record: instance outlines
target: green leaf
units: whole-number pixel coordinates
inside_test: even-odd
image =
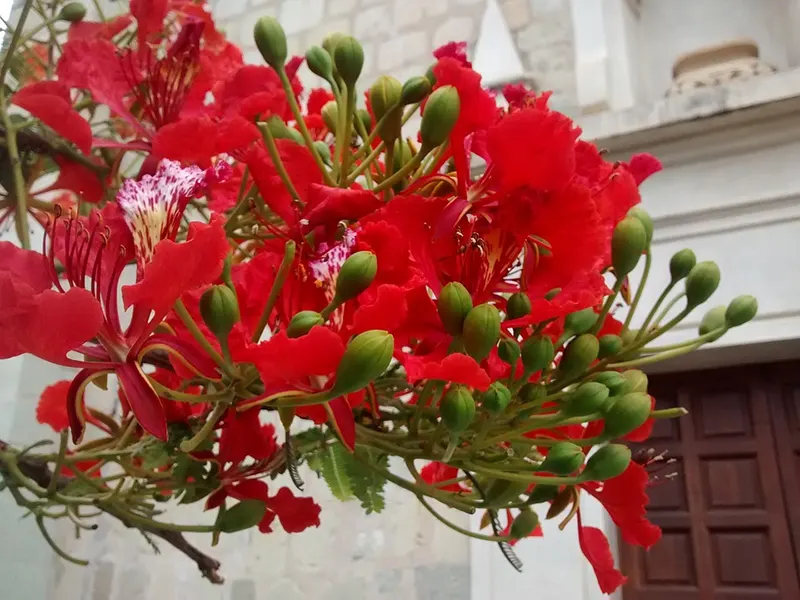
[[[252,499],[246,499],[231,507],[222,512],[217,523],[217,528],[224,533],[231,533],[248,529],[255,526],[261,521],[265,514],[267,508],[265,503],[260,500]]]
[[[377,472],[357,460],[351,459],[348,465],[348,471],[350,475],[353,493],[360,501],[367,514],[380,512],[385,508],[384,489],[387,480]],[[388,469],[388,455],[379,452],[371,448],[357,449],[360,458],[382,469]]]
[[[341,443],[335,442],[324,449],[319,453],[321,462],[319,471],[333,494],[338,499],[344,501],[351,499],[353,495],[352,487],[349,474],[347,467],[348,463],[353,460],[347,451]]]
[[[168,465],[172,460],[167,445],[159,441],[153,441],[145,446],[138,454],[143,460],[142,468],[146,470],[154,470]]]

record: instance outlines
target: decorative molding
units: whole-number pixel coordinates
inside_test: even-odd
[[[473,68],[483,76],[483,86],[495,89],[509,83],[521,82],[525,77],[525,71],[514,40],[499,5],[497,0],[487,0],[486,8],[482,18],[473,60]]]

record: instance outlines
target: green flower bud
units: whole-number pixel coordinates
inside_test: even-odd
[[[353,88],[362,71],[364,60],[363,48],[357,40],[351,36],[344,36],[336,42],[333,54],[333,58],[336,69],[343,81],[348,87]]]
[[[334,385],[329,394],[331,398],[361,390],[385,371],[391,360],[394,347],[394,337],[387,332],[379,330],[370,330],[355,336],[348,344],[336,372]]]
[[[513,501],[516,501],[522,493],[526,491],[529,485],[528,482],[514,481],[503,479],[491,480],[485,490],[484,502],[488,506],[499,508],[504,506]]]
[[[245,499],[221,513],[215,527],[224,533],[232,533],[245,530],[256,526],[263,518],[266,512],[266,504],[260,500],[252,499]]]
[[[625,394],[636,392],[641,393],[646,393],[648,388],[648,377],[643,371],[634,369],[623,371],[622,375],[626,381],[624,389]]]
[[[434,64],[430,65],[426,71],[425,76],[426,80],[427,78],[431,85],[433,87],[436,83],[436,79],[435,75],[433,71],[433,67],[435,66],[435,62]]]
[[[523,292],[516,292],[510,296],[507,302],[506,311],[508,319],[512,320],[527,316],[531,311],[531,301],[527,294]]]
[[[564,329],[575,334],[586,333],[596,324],[598,317],[593,308],[588,308],[566,315]]]
[[[750,295],[741,295],[732,300],[727,309],[725,315],[726,324],[730,327],[737,327],[753,319],[757,315],[758,306],[756,298]]]
[[[696,263],[696,258],[695,254],[692,250],[687,248],[679,251],[672,256],[670,260],[669,266],[671,277],[671,281],[674,283],[688,276],[688,275]]]
[[[609,444],[600,448],[588,459],[583,475],[587,480],[598,481],[604,481],[621,475],[627,468],[631,461],[631,450],[626,446],[619,444]]]
[[[605,371],[595,374],[592,378],[593,381],[600,383],[607,387],[612,395],[623,393],[627,385],[627,380],[619,373],[615,371]]]
[[[338,106],[335,100],[331,100],[324,105],[321,110],[321,115],[324,123],[328,130],[335,134],[337,129],[338,119]]]
[[[356,297],[369,287],[377,274],[377,257],[370,251],[359,251],[348,257],[344,262],[337,276],[335,298],[341,303]]]
[[[579,336],[569,343],[563,353],[558,368],[559,373],[565,377],[571,377],[579,374],[585,370],[596,360],[599,353],[599,342],[597,338],[590,334],[584,334]]]
[[[533,373],[539,371],[547,367],[552,363],[555,352],[552,340],[547,336],[537,335],[529,338],[523,342],[521,349],[521,354],[523,365],[526,371]]]
[[[403,166],[413,159],[412,152],[407,142],[403,140],[397,140],[395,143],[395,149],[393,159],[394,168],[395,172],[399,171]]]
[[[498,355],[505,363],[515,366],[521,355],[521,350],[519,344],[514,340],[507,338],[502,338],[498,347]]]
[[[451,433],[458,434],[467,429],[475,417],[476,409],[474,398],[470,392],[465,388],[461,386],[452,386],[443,397],[440,403],[440,413],[442,421],[447,428]]]
[[[550,301],[554,299],[562,290],[562,288],[554,288],[546,293],[544,297],[545,300]]]
[[[403,84],[399,103],[403,106],[420,102],[426,98],[431,93],[432,89],[430,80],[426,77],[422,76],[416,76],[409,79]]]
[[[636,267],[647,245],[647,236],[645,228],[641,221],[636,217],[625,217],[615,228],[612,237],[612,263],[616,277],[621,280]]]
[[[458,118],[460,110],[460,100],[456,88],[452,86],[443,86],[432,93],[427,100],[422,117],[420,128],[422,144],[429,149],[436,147],[446,142]]]
[[[559,442],[551,446],[544,461],[538,466],[537,471],[547,472],[559,475],[568,475],[580,468],[583,464],[585,457],[581,448],[575,444],[570,442]]]
[[[464,320],[462,331],[462,342],[467,353],[478,361],[485,359],[497,343],[500,335],[500,317],[497,308],[490,304],[482,304],[471,309]]]
[[[640,206],[635,206],[629,211],[627,216],[636,218],[643,224],[646,234],[646,244],[649,246],[652,240],[654,228],[652,219],[648,212]]]
[[[452,335],[461,335],[466,317],[473,308],[471,296],[467,290],[461,283],[453,281],[445,285],[442,290],[437,301],[437,307],[438,313],[446,331]]]
[[[521,387],[518,393],[520,401],[527,404],[538,401],[546,397],[548,394],[546,386],[542,383],[538,383],[528,382]]]
[[[283,68],[288,54],[286,36],[284,31],[279,22],[274,17],[264,16],[257,21],[254,27],[254,37],[256,45],[259,51],[267,64],[278,70]]]
[[[499,382],[493,382],[487,391],[482,394],[482,407],[488,412],[492,414],[501,414],[507,407],[511,400],[511,393],[506,386]]]
[[[317,311],[306,310],[297,313],[292,318],[286,330],[288,338],[297,338],[307,334],[314,326],[324,324],[325,320]]]
[[[616,335],[608,334],[599,338],[599,357],[603,358],[615,355],[621,350],[624,344],[623,339]]]
[[[606,410],[604,434],[610,438],[619,438],[629,433],[644,424],[650,416],[652,408],[651,397],[644,393],[635,392],[628,393],[621,397]]]
[[[364,129],[367,133],[371,131],[373,123],[372,122],[372,117],[366,109],[358,109],[357,115],[362,124]]]
[[[566,415],[573,416],[583,416],[592,414],[601,410],[609,396],[609,389],[601,383],[595,381],[582,384],[574,391],[570,393],[565,402],[562,410]]]
[[[698,328],[699,335],[705,335],[718,330],[719,332],[709,338],[709,342],[713,342],[720,338],[725,333],[728,326],[726,319],[727,308],[724,304],[711,309],[704,315]]]
[[[519,513],[512,523],[510,530],[510,535],[515,539],[522,539],[527,537],[535,531],[539,524],[538,514],[529,508],[525,507]]]
[[[240,318],[238,303],[236,295],[231,289],[224,285],[215,285],[210,288],[202,295],[199,306],[202,319],[211,332],[220,340],[226,340],[231,330]]]
[[[526,504],[530,505],[537,504],[544,502],[548,502],[556,498],[559,492],[559,486],[555,485],[540,484],[536,484],[533,490],[528,497]]]
[[[708,300],[717,288],[719,284],[721,275],[718,265],[712,261],[703,261],[697,264],[691,270],[685,281],[685,289],[687,306],[693,308]]]
[[[316,75],[326,80],[332,79],[333,62],[331,56],[324,48],[317,46],[313,46],[306,51],[305,58],[310,71]]]
[[[335,49],[339,42],[345,38],[345,35],[341,33],[332,33],[326,37],[323,41],[321,45],[323,49],[327,51],[332,58],[333,58]]]
[[[58,15],[58,20],[74,23],[82,21],[86,14],[86,9],[84,5],[78,2],[70,2],[62,7]]]
[[[314,146],[317,153],[322,159],[326,165],[331,165],[331,150],[327,143],[320,140],[314,141]]]
[[[387,75],[383,75],[377,78],[370,89],[370,101],[377,124],[383,120],[377,132],[383,141],[391,143],[401,135],[402,113],[399,106],[402,88],[401,83],[395,78]]]

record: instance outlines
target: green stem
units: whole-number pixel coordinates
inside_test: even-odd
[[[636,367],[651,364],[678,357],[696,350],[702,346],[702,343],[695,345],[649,356],[642,358],[616,363],[609,364],[609,367],[614,369]]]
[[[603,326],[605,319],[610,311],[614,301],[619,293],[625,280],[620,278],[616,280],[611,293],[606,300],[590,333],[596,334]]]
[[[263,140],[272,161],[281,180],[289,193],[296,202],[302,204],[302,201],[286,170],[278,150],[274,137],[266,123],[259,122],[258,127],[262,135]],[[312,149],[312,152],[316,153],[316,149]]]
[[[63,429],[60,434],[59,451],[52,470],[53,474],[50,479],[47,490],[47,498],[53,498],[57,490],[58,477],[59,477],[66,453],[68,441],[68,429]]]
[[[358,166],[351,174],[347,181],[347,186],[352,185],[359,176],[364,173],[385,149],[385,145],[382,141]]]
[[[657,327],[675,305],[678,302],[685,296],[685,292],[681,292],[666,305],[661,313],[657,316],[653,322],[653,327]]]
[[[227,364],[223,358],[206,338],[192,317],[189,313],[181,299],[178,299],[173,308],[176,314],[190,333],[205,351],[217,364],[225,375],[234,379],[236,375],[229,364]]]
[[[348,85],[345,89],[345,106],[343,141],[341,150],[339,179],[340,187],[347,187],[347,183],[349,174],[350,162],[352,155],[350,144],[352,136],[353,119],[355,108],[356,93],[354,88]],[[339,132],[336,133],[338,138]]]
[[[491,437],[485,440],[484,447],[490,447],[500,442],[507,441],[510,437],[523,434],[535,429],[540,429],[544,427],[551,427],[575,424],[581,424],[600,419],[602,415],[598,413],[579,417],[564,418],[559,412],[554,415],[543,415],[533,416],[520,425],[507,430],[502,434]]]
[[[727,331],[727,327],[722,327],[687,341],[682,342],[669,345],[654,347],[645,347],[640,350],[644,353],[657,353],[669,351],[696,345],[703,344],[724,333]]]
[[[580,477],[539,476],[533,475],[526,473],[510,472],[481,466],[470,461],[465,461],[464,465],[468,470],[473,471],[497,478],[530,483],[550,485],[574,485],[582,481]]]
[[[279,76],[284,92],[297,126],[303,138],[305,143],[322,175],[326,185],[334,187],[335,183],[315,147],[314,142],[306,125],[304,119],[293,90],[290,81],[283,65],[280,65],[276,70]]]
[[[76,558],[68,554],[57,545],[48,532],[44,524],[44,516],[40,514],[36,516],[36,524],[45,540],[48,544],[58,556],[71,563],[81,566],[85,566],[89,565],[89,561]]]
[[[190,453],[197,449],[211,434],[220,418],[224,415],[228,408],[229,402],[219,402],[214,407],[208,418],[201,428],[191,439],[182,441],[180,445],[180,450],[185,453]]]
[[[0,71],[0,87],[4,86],[7,73],[10,67],[26,22],[34,0],[25,0],[20,15],[13,32],[12,37],[6,49],[6,53]]]
[[[641,298],[651,269],[652,257],[649,247],[648,247],[645,253],[645,264],[643,274],[634,299],[629,308],[624,324],[624,329],[628,329]]]
[[[654,316],[666,298],[677,282],[675,281],[671,281],[662,292],[644,320],[640,329],[636,336],[636,340],[640,338],[644,335]]]
[[[508,542],[516,539],[511,536],[495,536],[476,533],[454,524],[446,519],[433,509],[430,505],[422,496],[418,496],[419,502],[440,522],[451,529],[465,536],[475,539],[492,542]]]
[[[401,181],[411,172],[418,167],[418,166],[429,152],[429,150],[424,147],[422,147],[412,160],[407,163],[399,170],[390,177],[388,177],[379,184],[373,188],[373,192],[377,193],[386,189],[392,187]]]
[[[251,339],[253,343],[257,343],[261,337],[267,324],[270,315],[276,303],[294,261],[296,250],[296,243],[292,240],[288,240],[285,245],[284,256],[277,272],[265,306],[256,328]]]
[[[436,385],[434,381],[428,379],[422,391],[418,396],[413,416],[410,422],[410,432],[413,437],[417,437],[419,429],[419,424],[429,399],[435,390]]]

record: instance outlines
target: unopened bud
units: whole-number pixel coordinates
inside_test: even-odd
[[[622,375],[626,381],[624,389],[624,394],[636,392],[643,393],[647,392],[648,386],[648,377],[643,371],[635,369],[630,369],[623,372]]]
[[[58,20],[74,23],[79,22],[83,20],[87,12],[85,6],[78,2],[70,2],[62,7],[58,15]]]
[[[400,105],[407,105],[417,103],[422,101],[430,94],[432,89],[430,80],[426,77],[422,76],[416,76],[409,79],[403,84],[400,99]]]
[[[647,236],[644,226],[640,220],[634,217],[626,217],[615,227],[612,237],[612,263],[616,277],[621,280],[636,267],[647,244]]]
[[[529,483],[525,482],[502,479],[491,480],[485,490],[484,500],[486,505],[491,507],[500,508],[512,501],[518,500],[519,496],[527,490]]]
[[[609,396],[609,389],[604,385],[598,382],[588,382],[579,386],[576,390],[569,394],[562,408],[562,412],[570,416],[581,416],[590,415],[601,410]]]
[[[531,301],[527,294],[523,292],[516,292],[510,296],[507,302],[506,311],[508,319],[512,320],[527,316],[531,311]]]
[[[332,58],[333,58],[335,49],[338,44],[342,40],[347,36],[341,33],[332,33],[326,37],[323,41],[321,45],[323,49],[327,51]]]
[[[326,80],[330,80],[332,77],[333,64],[331,56],[324,48],[317,46],[313,46],[306,51],[305,58],[310,71],[316,75]]]
[[[457,434],[466,430],[475,417],[476,408],[473,396],[467,389],[461,386],[452,386],[443,397],[440,403],[440,413],[442,421],[447,428],[452,433]]]
[[[353,88],[362,71],[364,60],[364,55],[362,46],[356,39],[351,36],[343,36],[336,44],[333,53],[333,57],[337,72],[348,87]]]
[[[528,497],[526,504],[532,505],[535,504],[552,501],[559,494],[559,486],[555,485],[540,484],[536,484],[536,485]]]
[[[200,313],[204,322],[211,332],[220,340],[226,340],[231,330],[240,318],[237,298],[235,293],[225,285],[214,285],[203,294],[200,300]]]
[[[357,109],[357,116],[361,123],[365,131],[368,133],[371,131],[373,125],[372,121],[372,117],[366,109]]]
[[[711,336],[708,341],[713,342],[720,338],[725,333],[728,326],[726,319],[727,306],[721,305],[708,310],[699,324],[698,331],[699,335],[706,335],[716,331],[719,332]]]
[[[588,308],[572,313],[566,316],[564,326],[565,330],[575,334],[580,334],[588,332],[597,322],[598,317],[593,308]]]
[[[314,146],[315,150],[320,157],[326,165],[331,165],[331,150],[327,143],[321,140],[314,141]]]
[[[523,342],[521,349],[521,357],[525,370],[531,373],[537,372],[547,367],[552,363],[555,352],[552,340],[547,336],[537,335],[529,338]]]
[[[422,144],[429,149],[439,146],[447,141],[449,135],[455,125],[460,112],[460,100],[456,88],[452,86],[443,86],[432,93],[428,99],[423,112],[420,128]]]
[[[437,301],[437,307],[438,313],[446,331],[453,336],[461,335],[465,319],[473,307],[471,296],[465,287],[459,282],[454,281],[444,285]]]
[[[571,377],[579,374],[589,367],[597,358],[599,351],[599,343],[596,337],[590,334],[584,334],[574,339],[565,349],[558,367],[558,371],[565,377]]]
[[[758,305],[756,298],[750,295],[742,295],[737,297],[731,302],[727,308],[725,315],[726,322],[729,327],[736,327],[750,321],[757,315]]]
[[[526,404],[537,402],[548,396],[546,384],[540,383],[528,382],[521,387],[518,393],[520,401]]]
[[[610,438],[617,438],[625,435],[636,429],[645,423],[649,417],[652,409],[652,399],[645,393],[634,392],[623,395],[607,409],[605,417],[605,425],[603,433]]]
[[[331,398],[361,390],[385,371],[391,360],[394,348],[394,337],[386,331],[376,330],[370,330],[355,336],[348,344],[336,372],[334,385],[330,392]]]
[[[482,407],[488,412],[492,414],[499,414],[505,411],[511,400],[511,393],[506,386],[499,382],[493,382],[487,391],[483,393],[481,398],[482,402]]]
[[[674,283],[688,276],[688,275],[697,262],[695,254],[692,250],[687,248],[677,252],[671,257],[669,265],[671,280]]]
[[[595,374],[591,380],[602,384],[609,389],[611,395],[614,395],[623,392],[627,384],[627,380],[618,372],[614,371],[606,371]]]
[[[651,217],[647,211],[640,206],[635,206],[629,211],[627,216],[637,218],[642,224],[645,230],[646,236],[646,244],[649,246],[652,240],[654,228],[654,225]]]
[[[627,468],[631,461],[631,450],[626,446],[619,444],[609,444],[597,450],[589,459],[583,472],[583,476],[588,480],[599,481],[604,481],[621,475]]]
[[[560,292],[561,294],[562,288],[557,287],[550,290],[544,295],[544,299],[548,301],[550,301],[554,299]]]
[[[376,121],[379,125],[378,134],[385,143],[391,143],[401,135],[402,113],[399,106],[401,96],[402,84],[395,78],[387,75],[383,75],[377,78],[370,89],[370,101]]]
[[[599,350],[599,357],[603,358],[615,355],[622,349],[624,343],[621,337],[613,334],[608,334],[599,338],[600,349]]]
[[[399,171],[404,165],[411,161],[413,157],[411,149],[406,141],[402,140],[397,140],[395,143],[395,149],[393,159],[393,163],[395,172]]]
[[[568,475],[574,472],[582,466],[584,461],[585,457],[581,448],[575,444],[570,442],[559,442],[551,446],[544,461],[538,466],[537,471],[547,472],[559,475]]]
[[[279,22],[273,17],[266,16],[259,18],[254,27],[254,40],[259,51],[267,64],[278,70],[283,68],[288,54],[287,45],[287,41],[285,33]]]
[[[685,290],[687,307],[693,308],[701,304],[710,298],[719,285],[721,275],[718,265],[712,261],[702,261],[694,266],[687,277],[685,283]]]
[[[527,537],[535,531],[539,524],[538,514],[529,508],[524,507],[513,521],[510,530],[510,536],[515,539],[522,539]]]
[[[325,321],[321,314],[315,311],[308,310],[299,312],[293,316],[287,328],[286,333],[289,338],[297,338],[305,335],[315,326],[324,324]]]
[[[467,353],[478,361],[485,359],[497,343],[500,335],[500,318],[499,313],[495,306],[490,304],[482,304],[471,309],[464,320],[462,331],[462,342]]]
[[[331,100],[324,105],[321,110],[321,114],[323,121],[330,132],[336,134],[338,119],[338,106],[335,100]]]
[[[341,303],[356,297],[369,287],[377,274],[377,257],[370,251],[359,251],[348,257],[342,265],[337,277],[335,295],[336,300]]]
[[[505,338],[500,341],[498,348],[498,355],[503,361],[512,366],[516,365],[521,355],[521,350],[519,344],[514,340],[507,338]]]
[[[433,71],[433,67],[434,67],[436,63],[430,65],[426,71],[425,75],[426,79],[428,79],[432,87],[436,84],[436,77]]]

